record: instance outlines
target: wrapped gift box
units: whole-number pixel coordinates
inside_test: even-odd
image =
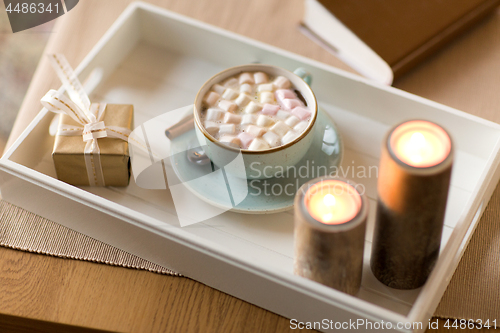
[[[68,136],[56,135],[53,152],[52,155],[58,179],[73,185],[90,186],[89,181],[84,154],[86,143],[82,140],[82,136]],[[130,160],[128,146],[128,142],[120,139],[108,137],[97,139],[100,151],[100,157],[105,186],[128,186],[130,177]],[[126,128],[132,131],[133,121],[133,106],[129,105],[107,104],[102,121],[108,126],[112,126]],[[75,126],[82,126],[68,116],[64,114],[60,117],[59,130],[61,130],[62,125]]]

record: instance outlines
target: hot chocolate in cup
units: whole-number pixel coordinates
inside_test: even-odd
[[[296,70],[302,77],[280,67],[261,64],[250,64],[230,68],[218,73],[205,82],[198,92],[194,103],[194,116],[196,137],[208,156],[216,166],[237,177],[251,179],[261,179],[275,177],[287,171],[301,160],[308,150],[313,140],[314,128],[317,118],[318,108],[315,95],[306,80],[311,77],[303,70]]]

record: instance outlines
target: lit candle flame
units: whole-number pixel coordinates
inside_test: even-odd
[[[336,201],[335,197],[331,194],[326,194],[323,199],[323,204],[324,202],[325,206],[334,206],[336,202]],[[332,214],[327,214],[330,215]]]
[[[416,132],[411,135],[408,145],[408,147],[412,153],[411,152],[410,158],[413,163],[421,163],[423,159],[424,150],[426,146],[427,142],[426,138],[423,134],[419,132]]]
[[[323,204],[327,207],[333,208],[334,205],[335,207],[336,201],[335,196],[331,194],[326,194],[323,198]],[[324,214],[322,217],[323,222],[327,222],[331,220],[333,218],[333,214],[331,213],[326,213],[328,214]]]
[[[354,187],[347,183],[341,180],[323,180],[309,188],[305,198],[306,206],[309,213],[313,218],[322,223],[332,225],[345,223],[353,219],[361,209],[361,197]]]
[[[412,120],[404,123],[395,128],[390,137],[390,145],[397,158],[402,162],[414,167],[422,168],[434,166],[442,162],[450,154],[451,148],[451,140],[447,133],[439,126],[430,122],[421,120]]]
[[[415,146],[420,148],[424,146],[426,142],[425,136],[420,132],[416,132],[411,135],[410,143]]]

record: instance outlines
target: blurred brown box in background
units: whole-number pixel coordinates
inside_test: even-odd
[[[305,8],[313,8],[311,2],[317,1],[355,34],[376,53],[390,65],[396,79],[455,37],[470,27],[493,10],[499,4],[500,0],[357,0],[341,1],[337,0],[307,0]],[[328,31],[323,31],[304,20],[304,25],[321,38],[323,33],[328,35]]]

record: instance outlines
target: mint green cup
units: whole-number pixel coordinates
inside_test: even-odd
[[[316,123],[318,108],[316,97],[309,85],[311,77],[304,69],[297,69],[294,73],[276,66],[260,64],[248,64],[229,68],[213,76],[205,82],[196,95],[194,106],[194,118],[196,135],[200,145],[204,148],[205,152],[214,164],[228,172],[240,178],[255,179],[271,178],[279,175],[299,162],[307,152],[313,140],[314,128]],[[203,98],[213,85],[243,72],[255,72],[262,71],[271,76],[283,76],[289,79],[296,90],[300,92],[312,114],[308,127],[294,140],[284,145],[258,151],[234,148],[218,141],[208,133],[202,124],[201,120],[202,102]]]

